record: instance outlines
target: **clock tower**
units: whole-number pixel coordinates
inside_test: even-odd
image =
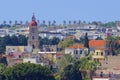
[[[39,49],[39,41],[38,37],[39,39],[38,32],[38,28],[35,16],[33,13],[32,20],[30,23],[29,28],[28,42],[28,46],[32,46],[33,49]]]

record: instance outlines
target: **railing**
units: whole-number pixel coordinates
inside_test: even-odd
[[[110,80],[120,80],[120,74],[93,74],[93,76],[91,77],[98,78],[110,78]]]

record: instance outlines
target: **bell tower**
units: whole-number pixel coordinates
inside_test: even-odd
[[[39,39],[38,32],[38,28],[35,16],[33,13],[32,20],[30,23],[29,28],[28,42],[28,46],[32,46],[33,49],[39,49]]]

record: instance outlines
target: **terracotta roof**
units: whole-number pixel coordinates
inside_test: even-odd
[[[35,27],[36,28],[37,26],[37,22],[36,22],[34,14],[33,13],[32,20],[30,23],[30,27]]]
[[[73,49],[81,48],[85,48],[84,45],[85,44],[76,44],[67,48],[75,48]]]
[[[107,48],[97,48],[95,49],[102,50],[111,50],[113,49]]]
[[[30,23],[30,27],[37,27],[37,22],[35,21],[31,21]]]
[[[66,54],[60,53],[62,54],[58,53],[57,52],[56,56],[64,56]]]
[[[118,40],[119,45],[120,44],[120,40]]]
[[[103,77],[97,76],[93,76],[93,78],[95,78],[104,79],[104,78],[108,79],[110,77]]]
[[[104,40],[90,40],[89,43],[89,47],[104,47],[106,45],[106,41]]]

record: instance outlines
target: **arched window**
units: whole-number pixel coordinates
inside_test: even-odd
[[[103,52],[101,52],[101,56],[103,56]]]
[[[33,43],[32,47],[34,50],[35,47]]]
[[[34,40],[34,36],[32,36],[32,40]]]
[[[98,51],[97,54],[98,56]]]

